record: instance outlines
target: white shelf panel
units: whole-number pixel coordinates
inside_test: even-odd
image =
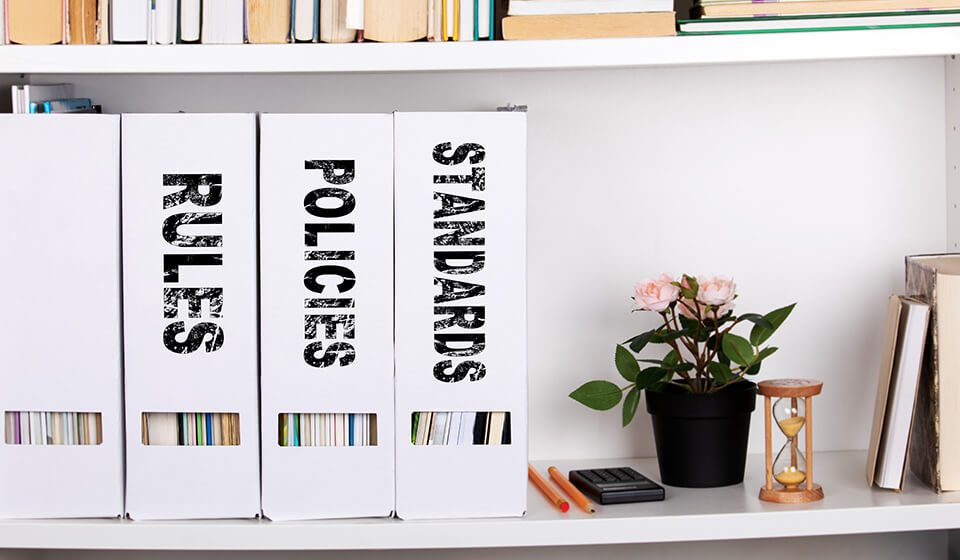
[[[277,550],[410,549],[508,547],[697,541],[948,529],[960,527],[960,493],[937,495],[909,477],[903,494],[868,490],[864,479],[864,452],[835,452],[817,454],[815,463],[817,480],[825,488],[826,498],[820,503],[801,505],[762,504],[756,497],[763,477],[761,456],[750,456],[746,481],[742,485],[706,490],[668,488],[665,502],[603,506],[593,516],[574,510],[567,514],[558,513],[530,486],[529,511],[525,518],[507,519],[410,522],[384,519],[302,522],[218,521],[138,522],[111,520],[0,521],[0,547],[12,549],[46,548],[95,549]],[[569,468],[629,465],[652,478],[657,472],[655,459],[615,460],[555,462],[565,472]],[[545,470],[548,463],[537,463]]]
[[[635,67],[757,62],[949,55],[960,52],[960,27],[933,28],[654,38],[545,41],[506,41],[449,43],[241,45],[180,45],[4,46],[0,47],[0,74],[35,73],[91,74],[194,73],[299,73],[494,70]]]

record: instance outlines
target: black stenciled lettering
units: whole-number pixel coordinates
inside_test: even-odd
[[[481,221],[434,221],[434,230],[453,230],[451,232],[437,236],[434,240],[434,245],[441,246],[473,246],[484,245],[485,241],[483,237],[466,237],[469,235],[485,229],[485,222]]]
[[[485,191],[485,167],[471,167],[471,175],[457,175],[453,174],[443,175],[434,175],[433,180],[434,184],[470,184],[473,191]]]
[[[484,268],[485,260],[485,251],[434,251],[434,263],[435,269],[439,272],[454,275],[474,274],[480,271]]]
[[[479,212],[485,209],[485,200],[439,192],[434,192],[434,200],[439,200],[441,204],[440,208],[434,210],[434,219],[438,219],[473,212]]]
[[[305,225],[305,245],[314,247],[318,246],[318,234],[325,233],[352,233],[356,230],[353,223],[325,223],[321,224],[309,223]]]
[[[445,142],[436,145],[433,152],[433,158],[435,162],[444,165],[457,165],[462,163],[469,157],[470,164],[477,164],[483,161],[485,157],[485,149],[482,145],[475,143],[465,143],[458,146],[451,155],[446,155],[452,148],[451,142]]]
[[[163,186],[172,187],[185,187],[184,189],[164,196],[163,201],[163,209],[169,209],[188,201],[198,206],[204,207],[213,206],[219,203],[222,197],[222,174],[164,174],[162,180]],[[201,192],[202,187],[206,192]]]
[[[441,292],[434,296],[434,303],[437,304],[468,298],[481,296],[485,294],[485,288],[482,284],[477,284],[461,281],[442,278],[434,278],[434,286],[440,286]]]
[[[179,282],[180,266],[221,266],[223,262],[222,254],[200,254],[196,255],[188,254],[165,254],[163,259],[164,265],[164,283],[174,283]]]
[[[187,331],[184,321],[177,321],[168,325],[163,332],[163,342],[165,347],[172,352],[183,354],[193,353],[203,347],[204,351],[208,353],[217,351],[223,344],[224,340],[223,330],[216,324],[209,322],[203,322],[195,324]],[[187,332],[185,339],[181,341],[178,337]]]
[[[306,211],[313,216],[320,218],[338,218],[343,217],[351,213],[356,208],[356,200],[353,194],[344,189],[331,187],[324,187],[309,192],[304,198],[303,204]],[[336,201],[337,205],[329,206],[320,205],[325,201]]]
[[[304,251],[304,260],[324,260],[351,261],[355,259],[355,251]]]
[[[350,344],[346,342],[335,342],[328,345],[324,351],[323,341],[316,341],[309,344],[305,347],[303,355],[305,363],[316,368],[320,368],[329,367],[336,364],[342,367],[346,367],[353,363],[356,357],[356,352],[354,347]]]
[[[305,315],[304,320],[304,339],[311,339],[318,338],[318,325],[324,325],[323,339],[335,339],[340,338],[351,339],[355,338],[355,316],[346,314],[338,314],[334,315]],[[343,336],[339,336],[338,327],[342,335]]]
[[[321,265],[312,268],[305,273],[304,278],[304,284],[306,288],[315,293],[323,294],[328,285],[321,283],[321,278],[328,277],[338,278],[339,282],[334,283],[338,292],[342,294],[352,289],[356,283],[354,272],[347,267],[336,265]]]
[[[187,301],[187,317],[193,319],[202,318],[202,301],[209,301],[209,318],[221,318],[223,306],[223,288],[164,288],[164,317],[169,319],[178,318],[180,301]]]
[[[304,301],[304,307],[308,309],[321,308],[351,308],[355,307],[353,298],[306,298]]]
[[[469,357],[482,353],[485,347],[485,334],[481,333],[435,333],[434,347],[437,353],[447,356],[456,357]]]
[[[435,321],[434,330],[438,331],[454,327],[458,327],[466,329],[477,329],[482,327],[485,323],[485,308],[481,306],[434,306],[434,315],[443,316],[447,316],[436,320]]]
[[[451,383],[459,382],[468,378],[472,382],[478,381],[484,378],[486,372],[484,364],[473,360],[468,360],[461,362],[454,367],[452,360],[444,360],[435,364],[433,374],[436,379],[442,382]]]
[[[218,212],[214,213],[183,213],[170,215],[163,221],[162,233],[164,240],[175,247],[222,247],[222,235],[197,235],[193,236],[183,235],[179,232],[180,228],[192,225],[222,225],[222,214]]]
[[[354,160],[307,160],[304,164],[305,170],[315,170],[319,169],[323,171],[323,179],[328,183],[338,185],[343,185],[351,183],[354,180],[356,171]]]

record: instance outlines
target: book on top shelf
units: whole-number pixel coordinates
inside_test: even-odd
[[[676,35],[676,23],[674,11],[659,12],[559,15],[509,16],[503,19],[503,37],[507,40],[540,39],[566,39],[665,36]]]
[[[291,15],[291,0],[246,0],[247,42],[253,44],[267,44],[288,43],[290,35]]]
[[[700,4],[699,11],[704,18],[719,17],[771,16],[809,14],[846,13],[900,12],[922,10],[947,10],[960,8],[960,0],[802,0],[796,1],[765,3],[741,2]]]
[[[898,28],[915,28],[960,25],[960,10],[932,12],[896,12],[857,14],[816,14],[793,16],[695,19],[678,21],[681,35],[789,32]]]
[[[565,15],[609,13],[668,12],[675,10],[673,0],[512,0],[509,4],[509,15],[513,16],[530,15]]]
[[[98,9],[98,4],[96,0],[68,0],[67,11],[67,44],[97,44]]]
[[[344,43],[356,41],[357,29],[350,28],[347,23],[349,0],[320,0],[319,35],[319,40],[326,43]]]
[[[6,23],[8,32],[7,41],[14,44],[34,45],[63,43],[65,31],[64,6],[62,0],[7,0],[5,5],[6,13]]]
[[[150,3],[143,0],[110,0],[109,4],[111,11],[111,42],[116,43],[146,43],[149,37],[150,9]]]

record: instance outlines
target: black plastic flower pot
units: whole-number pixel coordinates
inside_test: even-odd
[[[651,415],[661,479],[664,484],[677,487],[706,488],[738,484],[743,482],[751,414],[756,406],[757,385],[751,382],[743,381],[715,393],[701,394],[689,393],[679,388],[669,387],[663,392],[645,391],[647,410]]]

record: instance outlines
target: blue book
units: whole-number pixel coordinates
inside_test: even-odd
[[[354,445],[354,426],[355,414],[349,414],[349,445],[352,446]]]
[[[42,103],[43,113],[54,113],[71,112],[83,109],[88,109],[92,107],[91,99],[87,98],[72,98],[68,99],[64,99],[45,101]],[[31,103],[31,113],[33,107]]]
[[[300,416],[301,415],[297,414],[292,415],[293,421],[292,425],[293,437],[293,446],[300,446]]]
[[[206,445],[213,445],[212,414],[210,413],[205,413],[206,433]]]
[[[473,28],[473,36],[474,40],[480,40],[479,31],[481,24],[479,20],[479,4],[480,0],[473,0],[474,25]]]

